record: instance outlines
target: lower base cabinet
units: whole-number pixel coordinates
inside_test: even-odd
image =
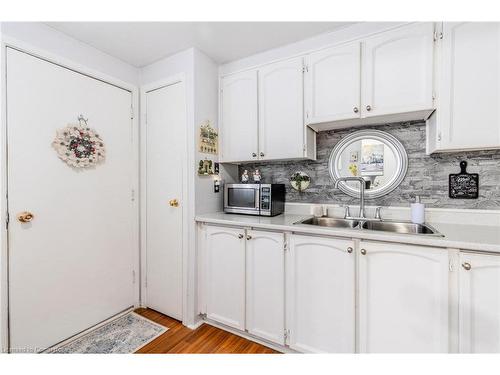
[[[292,235],[290,241],[290,250],[287,268],[287,305],[289,337],[289,344],[292,349],[302,352],[355,353],[355,258],[353,241],[347,240],[298,235]]]
[[[361,241],[358,257],[358,331],[359,351],[366,353],[433,353],[448,352],[448,318],[449,268],[448,251],[444,249],[374,242]]]
[[[245,330],[245,229],[210,226],[206,226],[204,251],[205,266],[205,273],[206,313],[208,318],[240,330]]]
[[[476,254],[462,252],[460,256],[459,275],[459,352],[464,353],[500,353],[500,255]]]

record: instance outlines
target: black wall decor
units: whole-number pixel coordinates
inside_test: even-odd
[[[479,195],[479,174],[475,173],[470,174],[466,172],[467,165],[467,161],[461,161],[460,164],[461,171],[457,174],[449,174],[449,197],[455,199],[477,199]]]

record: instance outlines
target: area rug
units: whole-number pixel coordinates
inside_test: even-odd
[[[141,348],[168,330],[168,328],[158,324],[133,312],[127,314],[101,326],[90,332],[63,345],[46,351],[46,353],[59,354],[59,353],[70,354],[128,354],[133,353]]]

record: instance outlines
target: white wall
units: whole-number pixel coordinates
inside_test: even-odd
[[[404,23],[388,22],[361,22],[350,25],[344,27],[328,33],[321,34],[317,36],[280,47],[260,53],[238,60],[224,64],[219,67],[219,71],[220,75],[224,75],[247,69],[287,58],[304,54],[331,46],[339,43],[343,43],[352,40],[402,25]]]
[[[29,47],[43,50],[53,55],[58,58],[63,58],[96,71],[110,76],[127,83],[139,85],[140,73],[139,69],[88,45],[64,34],[42,23],[34,22],[4,22],[2,25],[3,38],[5,42],[15,40],[17,45],[25,44]]]

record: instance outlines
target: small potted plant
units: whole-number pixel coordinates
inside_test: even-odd
[[[292,187],[296,190],[300,192],[305,191],[303,190],[307,189],[310,183],[310,178],[306,173],[299,171],[293,174],[290,178],[290,182]]]

